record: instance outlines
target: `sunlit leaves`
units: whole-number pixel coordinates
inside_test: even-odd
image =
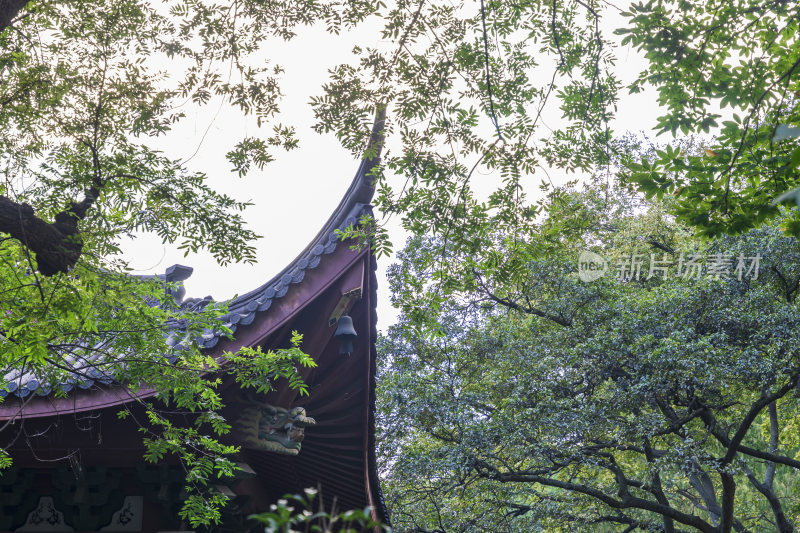
[[[126,410],[119,415],[144,428],[148,461],[176,455],[186,470],[189,496],[181,516],[194,526],[217,522],[225,499],[210,487],[212,480],[232,475],[231,448],[217,440],[231,429],[222,416],[221,374],[231,372],[242,385],[264,392],[283,379],[302,393],[308,392],[296,368],[315,364],[300,348],[298,335],[289,350],[232,354],[223,364],[202,351],[198,339],[210,333],[224,335],[225,305],[211,302],[189,310],[177,306],[173,296],[179,287],[156,278],[142,279],[131,274],[119,248],[123,239],[146,231],[186,252],[208,252],[220,263],[255,260],[254,232],[245,227],[242,211],[251,204],[210,188],[207,176],[190,162],[162,152],[162,137],[183,120],[187,105],[224,104],[272,130],[253,132],[238,143],[233,138],[229,158],[238,174],[265,167],[277,152],[298,146],[293,127],[275,123],[281,97],[279,82],[283,70],[260,56],[266,37],[292,38],[297,27],[322,21],[330,32],[353,26],[380,6],[361,2],[238,2],[217,4],[191,0],[154,4],[136,1],[83,0],[76,2],[30,3],[0,36],[0,193],[49,223],[63,219],[70,206],[91,197],[92,205],[77,225],[82,255],[70,272],[44,278],[25,240],[0,236],[0,375],[13,377],[16,386],[39,382],[35,393],[65,397],[71,388],[118,382],[133,394],[142,386],[154,391],[155,401],[147,407],[148,420],[137,420]],[[162,413],[165,406],[182,411],[193,422],[182,426]],[[11,459],[2,453],[0,468]]]
[[[358,533],[369,530],[379,532],[392,530],[388,527],[375,521],[372,517],[372,508],[357,509],[341,511],[336,507],[335,503],[327,510],[318,489],[308,487],[303,494],[287,494],[272,504],[269,511],[253,515],[248,517],[264,525],[265,533],[298,533],[312,531],[318,533],[331,533],[335,531],[345,533]]]
[[[389,149],[383,151],[375,204],[387,217],[398,215],[406,231],[439,236],[441,243],[464,249],[486,247],[493,231],[519,232],[525,239],[531,228],[518,213],[532,212],[523,192],[523,181],[543,166],[585,171],[604,166],[608,160],[609,123],[616,100],[617,81],[610,69],[613,59],[610,45],[598,28],[603,18],[602,6],[592,2],[559,2],[546,4],[487,2],[483,14],[478,4],[455,6],[446,3],[402,1],[381,10],[386,46],[356,47],[357,62],[334,67],[322,95],[311,99],[318,120],[317,131],[335,133],[346,148],[361,156],[367,146],[376,105],[387,106],[386,136]],[[543,124],[551,114],[562,117],[556,126]],[[485,78],[487,61],[490,79]]]
[[[145,452],[145,459],[150,462],[159,462],[169,455],[176,455],[186,472],[186,484],[187,496],[179,513],[180,518],[188,521],[193,527],[220,523],[221,511],[228,499],[213,486],[214,481],[232,477],[238,469],[230,456],[238,451],[237,447],[221,444],[215,438],[203,434],[195,428],[177,426],[153,409],[146,411],[152,429],[141,428],[148,436],[144,438]],[[219,431],[212,418],[211,423],[214,436],[227,433],[227,424]],[[209,421],[208,416],[198,418],[198,426]],[[219,424],[219,415],[214,415]]]
[[[616,31],[623,36],[623,43],[632,45],[645,54],[649,64],[630,90],[637,91],[646,85],[653,85],[659,92],[658,102],[663,110],[656,126],[656,132],[687,135],[697,133],[711,134],[713,138],[705,151],[667,158],[659,156],[650,162],[630,165],[632,179],[648,194],[675,194],[680,200],[675,212],[681,220],[697,228],[701,234],[712,237],[727,233],[738,233],[757,226],[779,213],[773,206],[774,199],[797,186],[800,179],[796,157],[798,73],[800,54],[795,38],[798,28],[797,7],[794,3],[753,1],[733,2],[720,0],[709,2],[643,2],[633,4],[627,12],[629,26]],[[653,181],[654,174],[662,175],[661,182]]]
[[[263,351],[260,346],[254,348],[245,347],[235,354],[227,354],[226,358],[232,366],[230,371],[242,388],[253,388],[259,393],[266,393],[273,390],[273,381],[287,379],[290,389],[297,390],[302,397],[309,394],[308,388],[301,378],[298,372],[299,368],[313,368],[317,366],[313,359],[301,350],[302,335],[293,330],[290,341],[291,348]]]

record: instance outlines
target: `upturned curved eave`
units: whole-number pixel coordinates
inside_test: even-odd
[[[322,228],[303,251],[281,271],[267,282],[228,303],[228,313],[223,318],[226,327],[234,335],[239,327],[248,325],[282,299],[292,286],[301,285],[309,272],[317,268],[323,257],[332,254],[340,244],[336,231],[357,224],[362,215],[371,213],[370,203],[374,193],[371,173],[378,163],[382,145],[385,111],[381,110],[377,115],[370,138],[370,145],[375,151],[375,157],[363,159],[348,189],[337,207]],[[4,391],[5,400],[0,405],[0,420],[20,418],[34,418],[75,413],[122,404],[139,399],[151,397],[157,392],[144,386],[134,392],[127,387],[114,383],[107,375],[91,379],[81,376],[58,385],[71,396],[64,398],[53,398],[50,390],[31,373],[16,376],[5,374],[9,391]],[[226,337],[227,332],[208,330],[195,340],[201,348],[217,354],[217,344]],[[188,307],[204,305],[208,299],[186,299],[182,305]],[[192,272],[190,268],[177,265],[171,268],[179,268]]]

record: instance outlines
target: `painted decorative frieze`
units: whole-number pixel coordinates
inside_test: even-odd
[[[142,530],[143,512],[143,496],[126,496],[121,508],[114,513],[109,524],[100,529],[100,531],[107,532],[138,532]]]
[[[28,514],[25,524],[14,531],[21,532],[39,533],[42,532],[69,532],[75,530],[65,523],[64,513],[56,509],[53,497],[49,496],[41,496],[35,509]]]
[[[23,533],[42,533],[71,532],[76,530],[65,517],[65,513],[58,509],[54,496],[41,496],[35,508],[28,514],[24,524],[13,531]],[[113,514],[111,520],[106,526],[99,529],[99,531],[110,532],[138,532],[142,531],[143,515],[143,496],[126,496],[121,507]]]

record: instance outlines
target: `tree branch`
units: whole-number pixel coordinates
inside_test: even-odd
[[[24,203],[17,203],[4,196],[0,196],[0,232],[6,233],[20,242],[36,255],[39,271],[46,276],[51,276],[61,272],[67,272],[75,265],[80,256],[83,244],[78,234],[77,223],[79,218],[76,213],[84,214],[93,200],[80,203],[74,212],[72,207],[56,215],[54,223],[49,223],[36,216],[32,207]]]
[[[29,0],[0,0],[0,32],[6,29],[16,17],[21,10],[28,4]]]
[[[653,472],[652,491],[658,502],[663,505],[669,506],[669,502],[665,494],[664,494],[659,472],[656,467]],[[644,450],[646,459],[648,463],[653,464],[655,460],[655,455],[648,439],[645,439],[644,444]],[[663,524],[665,533],[674,533],[675,531],[674,524],[672,518],[666,516],[662,516]]]
[[[635,508],[652,512],[672,519],[683,524],[690,526],[704,533],[715,533],[715,528],[697,516],[685,513],[671,507],[637,497],[628,495],[620,499],[614,498],[595,488],[538,475],[500,474],[500,480],[505,482],[512,481],[539,483],[543,485],[583,494],[598,500],[612,508],[616,509]]]
[[[793,533],[794,529],[793,525],[786,517],[779,499],[774,492],[773,488],[765,483],[760,483],[747,465],[743,463],[743,469],[750,483],[767,499],[775,517],[778,533]],[[769,463],[773,465],[774,463]]]
[[[474,276],[483,293],[491,300],[506,307],[520,312],[526,314],[530,314],[544,318],[563,326],[568,327],[572,327],[572,321],[561,316],[546,312],[534,307],[525,307],[520,305],[515,302],[498,296],[493,293],[485,283],[477,271],[473,270]]]
[[[762,393],[758,400],[753,403],[731,439],[726,434],[720,431],[710,409],[706,409],[702,416],[705,423],[713,435],[727,448],[725,456],[721,460],[722,468],[730,464],[740,449],[741,443],[760,412],[768,405],[784,396],[797,385],[800,374],[795,373],[788,382],[775,392],[771,394]],[[735,501],[735,493],[736,487],[733,475],[723,470],[720,474],[722,485],[722,512],[720,528],[720,533],[729,533],[733,526],[733,509]]]

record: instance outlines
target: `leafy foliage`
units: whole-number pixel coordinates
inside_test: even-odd
[[[779,214],[773,202],[780,194],[798,186],[800,150],[794,133],[799,117],[796,102],[799,89],[797,71],[800,61],[800,51],[796,39],[800,12],[793,2],[670,2],[635,3],[628,12],[630,27],[617,30],[623,37],[622,44],[630,44],[644,53],[650,64],[631,87],[632,92],[651,84],[658,89],[660,106],[665,110],[656,127],[658,132],[713,133],[706,149],[697,155],[666,149],[653,161],[632,164],[630,178],[649,194],[673,193],[680,198],[675,211],[681,220],[698,228],[701,234],[712,236],[746,231]],[[784,221],[784,229],[791,235],[798,236],[798,224],[793,217]]]
[[[386,128],[390,147],[374,177],[380,190],[376,202],[387,221],[396,215],[409,233],[438,236],[441,272],[455,272],[447,278],[464,279],[459,265],[448,261],[448,247],[458,251],[493,246],[492,233],[526,236],[540,208],[531,200],[530,176],[541,176],[544,189],[552,189],[553,172],[608,173],[620,165],[626,180],[648,195],[675,195],[670,207],[681,222],[708,237],[745,232],[780,214],[775,201],[797,188],[800,161],[797,70],[800,58],[796,37],[800,14],[795,2],[760,0],[727,1],[657,0],[631,3],[623,10],[605,1],[566,1],[451,5],[426,2],[399,2],[379,8],[386,46],[358,47],[359,65],[343,64],[332,71],[324,96],[314,99],[319,131],[334,132],[345,146],[359,154],[367,149],[370,119],[376,108],[390,110]],[[700,137],[700,150],[684,150],[685,138],[669,141],[654,154],[630,153],[610,126],[623,92],[638,93],[649,87],[657,90],[658,120],[650,126],[658,133]],[[625,88],[616,57],[628,46],[640,51],[647,64]],[[528,261],[509,248],[501,253],[511,268]],[[800,222],[794,216],[782,218],[784,231],[797,237]],[[386,237],[377,230],[360,235],[380,244]]]
[[[374,521],[371,516],[370,508],[340,512],[336,508],[335,499],[330,511],[326,511],[321,497],[315,501],[319,493],[319,489],[305,489],[304,494],[288,494],[271,506],[270,511],[249,517],[265,525],[265,533],[331,533],[335,531],[340,531],[344,533],[354,533],[382,531],[391,532],[390,528]]]
[[[261,347],[245,347],[235,354],[226,354],[226,361],[232,365],[231,372],[242,388],[253,388],[259,393],[266,393],[273,390],[272,380],[281,379],[286,379],[293,390],[297,390],[301,396],[309,394],[307,386],[296,372],[296,367],[313,368],[317,366],[312,357],[304,353],[300,348],[303,336],[294,330],[290,339],[291,348],[263,351]],[[271,380],[265,380],[263,376],[269,376]]]
[[[452,246],[473,247],[480,234],[495,225],[512,233],[514,227],[527,224],[522,213],[535,214],[535,209],[525,203],[523,184],[525,177],[554,165],[576,171],[603,167],[609,160],[607,123],[613,112],[619,83],[610,68],[613,62],[610,43],[600,32],[601,8],[597,2],[570,1],[519,3],[494,2],[463,4],[403,0],[379,7],[377,14],[383,19],[382,46],[357,47],[358,65],[343,64],[333,69],[322,96],[312,99],[318,121],[317,131],[334,133],[345,147],[357,154],[369,153],[370,124],[375,113],[388,108],[386,127],[389,149],[382,152],[382,165],[373,172],[378,191],[375,203],[387,218],[397,215],[408,232],[442,235]],[[368,235],[384,250],[381,232]],[[478,174],[494,174],[498,180],[478,180]],[[559,120],[553,130],[543,124],[552,118]],[[488,203],[481,199],[490,193]]]
[[[429,238],[413,240],[396,275],[395,295],[407,318],[405,334],[421,344],[443,342],[448,335],[488,354],[506,353],[473,343],[473,329],[497,331],[522,343],[532,323],[540,341],[553,342],[553,352],[538,352],[538,375],[553,378],[592,371],[581,365],[595,324],[607,337],[642,349],[617,354],[608,372],[647,357],[655,359],[637,369],[635,395],[622,388],[620,377],[597,379],[597,397],[568,396],[556,387],[540,392],[561,407],[578,397],[602,415],[607,403],[692,384],[722,425],[742,414],[724,398],[756,402],[778,384],[792,368],[778,364],[785,339],[771,329],[790,317],[795,288],[790,273],[781,270],[753,285],[663,283],[586,285],[574,279],[574,251],[582,246],[633,249],[635,243],[708,250],[718,245],[695,241],[666,214],[709,237],[743,233],[730,247],[772,253],[781,241],[773,228],[744,233],[780,215],[785,233],[800,235],[800,221],[773,204],[798,186],[797,43],[798,5],[780,0],[653,0],[630,7],[625,28],[605,24],[609,3],[592,0],[480,3],[325,1],[161,2],[81,0],[74,2],[33,2],[0,19],[0,334],[0,369],[33,376],[52,387],[68,372],[96,372],[132,383],[145,382],[182,409],[211,413],[219,404],[213,380],[196,379],[216,364],[190,345],[166,366],[161,354],[174,352],[162,333],[177,322],[187,338],[215,324],[222,307],[189,314],[172,305],[161,284],[129,278],[119,251],[119,237],[147,230],[189,252],[207,250],[221,263],[253,260],[252,231],[241,226],[243,203],[207,187],[205,174],[158,151],[158,139],[182,119],[185,101],[202,107],[221,100],[273,130],[271,136],[245,136],[232,146],[227,159],[239,176],[269,163],[277,150],[297,147],[294,129],[274,121],[280,100],[280,68],[263,60],[266,37],[293,38],[299,26],[320,22],[334,35],[374,15],[382,19],[381,46],[356,46],[357,63],[336,66],[321,95],[312,100],[320,132],[333,132],[357,156],[375,156],[369,129],[375,111],[391,110],[385,132],[397,140],[373,174],[378,190],[377,205],[388,218],[398,214],[406,231]],[[648,67],[628,89],[656,86],[664,111],[656,126],[659,132],[712,135],[699,151],[682,151],[679,141],[642,159],[619,149],[609,126],[621,89],[616,72],[613,31],[647,57]],[[548,171],[606,172],[619,163],[628,183],[664,202],[647,208],[618,200],[630,190],[578,195],[551,187]],[[647,308],[650,303],[678,312],[682,299],[717,312],[718,323],[687,315],[673,325],[688,336],[679,341],[716,360],[726,371],[696,368],[674,354]],[[265,379],[282,375],[303,390],[288,366],[309,363],[300,352],[266,353],[251,351],[232,362],[243,385],[265,388]],[[717,353],[717,336],[730,342],[724,319],[732,311],[752,314],[739,327],[749,342],[735,348],[772,346],[768,365],[748,375],[731,353]],[[596,430],[644,436],[667,415],[656,412],[647,424],[631,427],[635,403],[617,406],[629,417]],[[734,458],[723,464],[707,462],[720,448],[692,457],[700,470],[720,476],[729,495]],[[373,220],[342,235],[366,237],[380,254],[391,251],[384,229]],[[489,467],[471,463],[477,497],[497,489],[492,469],[506,468],[482,459]],[[544,174],[547,200],[531,201],[523,184],[535,173]],[[589,464],[599,481],[612,483],[609,459],[594,455]],[[441,318],[477,304],[463,332]],[[595,511],[585,500],[556,501],[546,492],[548,504]],[[689,400],[677,392],[665,399],[677,413]],[[775,321],[756,325],[752,313],[760,306]],[[150,422],[167,435],[176,430],[158,415]],[[652,517],[636,511],[626,517],[644,528]],[[669,454],[667,471],[673,477],[685,474]],[[641,459],[623,458],[615,448],[613,458],[642,469]],[[214,434],[225,430],[212,415],[204,415]],[[784,395],[772,403],[783,413],[792,409]],[[789,307],[780,309],[770,298],[782,292]],[[697,438],[697,418],[688,421],[687,434]],[[153,453],[184,453],[161,443]],[[591,416],[575,421],[586,435]],[[686,448],[685,436],[662,435]],[[499,379],[475,389],[492,392]],[[493,307],[508,309],[512,319],[496,314]],[[687,496],[682,512],[697,506]],[[729,521],[727,499],[720,522]],[[211,443],[208,454],[224,454]],[[198,480],[211,475],[200,466]],[[477,178],[492,173],[498,181]]]
[[[155,391],[157,400],[145,407],[147,418],[138,421],[145,433],[148,460],[157,460],[172,453],[186,468],[188,498],[181,515],[194,525],[216,523],[223,498],[208,488],[210,479],[231,474],[230,455],[237,450],[216,440],[229,430],[221,416],[220,375],[229,371],[240,385],[266,392],[279,380],[286,379],[290,387],[308,393],[296,369],[315,364],[300,348],[301,337],[295,334],[290,349],[265,352],[254,348],[216,361],[201,351],[194,339],[209,330],[224,331],[225,306],[217,303],[185,310],[173,299],[180,287],[157,280],[131,276],[119,247],[122,238],[147,231],[187,252],[206,251],[223,265],[231,261],[253,261],[255,233],[244,225],[241,213],[249,204],[210,188],[206,174],[160,150],[161,138],[182,121],[189,103],[198,108],[221,103],[271,129],[271,135],[252,134],[233,141],[227,158],[238,176],[270,163],[276,151],[296,148],[295,130],[275,120],[281,96],[279,82],[282,70],[263,58],[266,38],[292,39],[297,27],[322,22],[331,33],[353,26],[375,10],[368,2],[261,2],[244,0],[224,3],[171,1],[166,2],[81,0],[76,2],[0,2],[0,329],[0,375],[16,376],[19,386],[34,378],[40,385],[39,392],[65,396],[61,382],[118,381],[135,390],[141,383]],[[164,410],[167,405],[194,415],[195,425],[178,425]],[[12,460],[2,450],[0,468]]]
[[[619,191],[590,188],[584,192],[564,191],[545,205],[547,216],[539,224],[538,236],[558,227],[558,239],[523,242],[531,259],[512,282],[488,284],[476,270],[471,290],[428,314],[439,323],[439,335],[427,335],[417,327],[418,317],[405,315],[381,342],[379,381],[379,443],[387,501],[398,531],[730,531],[792,531],[800,516],[796,503],[800,446],[796,433],[800,366],[797,349],[800,318],[797,302],[799,244],[796,239],[781,236],[776,224],[716,242],[699,241],[666,214],[668,206],[642,202]],[[576,276],[580,251],[588,249],[603,256],[666,255],[676,264],[681,252],[762,256],[758,277],[709,277],[642,275],[583,282]],[[414,294],[430,281],[427,248],[440,246],[420,238],[411,241],[394,273],[393,290]],[[454,253],[453,261],[470,260]]]

